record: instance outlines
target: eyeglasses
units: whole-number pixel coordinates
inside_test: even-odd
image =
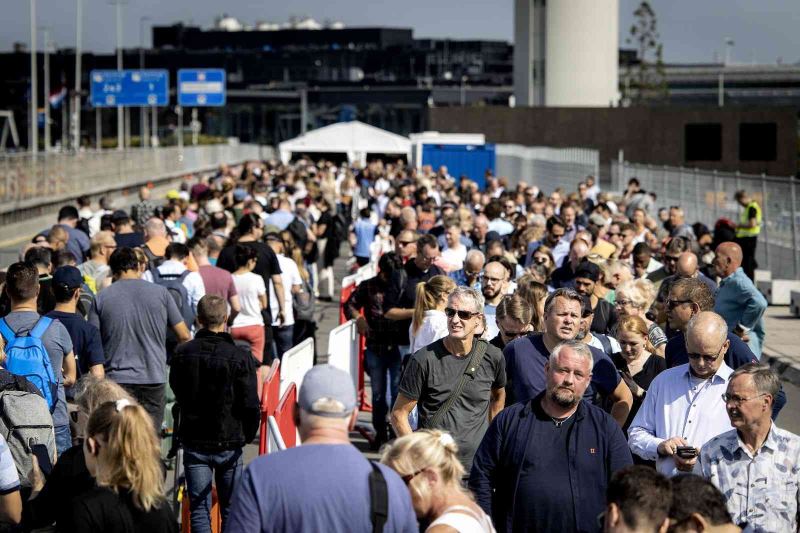
[[[669,310],[673,310],[680,305],[681,305],[689,303],[693,303],[693,301],[691,300],[668,300],[664,303]]]
[[[722,351],[724,347],[724,343],[715,355],[708,355],[692,353],[687,353],[688,358],[693,360],[697,360],[702,359],[706,363],[710,364],[715,362],[719,358]]]
[[[401,476],[401,478],[406,485],[408,486],[413,479],[415,477],[424,471],[424,469],[407,475]]]
[[[727,404],[732,403],[736,408],[740,407],[742,403],[761,397],[766,395],[766,393],[759,394],[755,396],[748,398],[744,398],[734,395],[730,395],[724,392],[721,396],[724,402]]]
[[[482,277],[482,281],[487,284],[500,283],[501,283],[507,280],[504,278],[494,278],[483,275]]]
[[[457,310],[449,307],[445,309],[445,313],[448,318],[451,318],[457,314],[460,319],[465,321],[470,319],[475,316],[481,314],[477,312],[472,312],[464,310]]]
[[[631,300],[629,300],[617,299],[615,302],[615,306],[623,307],[628,306],[634,307],[638,308],[641,307],[640,305]]]

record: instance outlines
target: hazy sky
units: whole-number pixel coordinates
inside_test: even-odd
[[[168,24],[182,20],[208,28],[216,16],[224,12],[248,23],[263,20],[283,22],[293,15],[309,15],[320,21],[339,20],[350,26],[388,26],[413,28],[416,37],[440,37],[513,40],[513,0],[295,0],[288,2],[245,0],[124,0],[124,45],[138,46],[140,17],[149,16],[152,24]],[[735,41],[732,57],[735,62],[753,62],[774,63],[779,57],[786,63],[800,62],[800,0],[652,0],[657,15],[666,59],[671,62],[701,62],[713,60],[715,50],[722,53],[724,39],[731,36]],[[116,41],[113,0],[83,0],[85,8],[84,32],[84,49],[102,52],[112,51]],[[38,26],[50,26],[53,40],[60,46],[75,46],[75,0],[37,0]],[[9,50],[14,41],[30,43],[29,0],[9,0],[3,3],[3,16],[0,20],[0,49]],[[623,46],[638,0],[620,0],[620,42]]]

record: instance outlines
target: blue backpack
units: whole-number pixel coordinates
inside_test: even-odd
[[[47,317],[41,317],[26,336],[17,337],[11,329],[4,318],[0,320],[0,333],[7,343],[5,349],[7,357],[5,367],[10,373],[24,377],[39,389],[47,403],[51,413],[54,411],[57,400],[58,381],[55,374],[48,354],[42,342],[42,336],[54,320]]]

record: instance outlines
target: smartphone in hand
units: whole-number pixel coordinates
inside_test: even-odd
[[[52,472],[53,466],[48,449],[44,444],[34,444],[31,448],[32,453],[36,457],[40,469],[45,478],[49,477],[50,473]]]
[[[676,455],[683,459],[691,459],[697,457],[698,453],[697,449],[691,446],[678,446],[676,450]]]

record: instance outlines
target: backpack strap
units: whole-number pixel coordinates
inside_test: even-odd
[[[8,325],[4,317],[0,321],[0,333],[5,340],[7,345],[11,344],[17,339],[15,334]]]
[[[162,280],[162,276],[158,270],[159,269],[155,266],[151,266],[149,270],[153,279],[153,282],[157,284]]]
[[[369,461],[372,468],[369,477],[370,503],[370,512],[373,529],[372,533],[382,533],[387,522],[389,514],[389,507],[388,488],[387,483],[382,471],[374,461]]]
[[[42,316],[37,322],[31,330],[29,334],[30,337],[38,339],[41,339],[45,332],[53,321],[53,319],[45,316]]]
[[[186,278],[191,272],[188,268],[182,272],[178,277],[177,279],[179,282],[183,283]]]
[[[459,381],[446,401],[436,412],[426,425],[429,428],[436,428],[453,405],[460,396],[468,380],[473,379],[480,365],[488,347],[488,343],[484,340],[478,339],[472,355]]]

